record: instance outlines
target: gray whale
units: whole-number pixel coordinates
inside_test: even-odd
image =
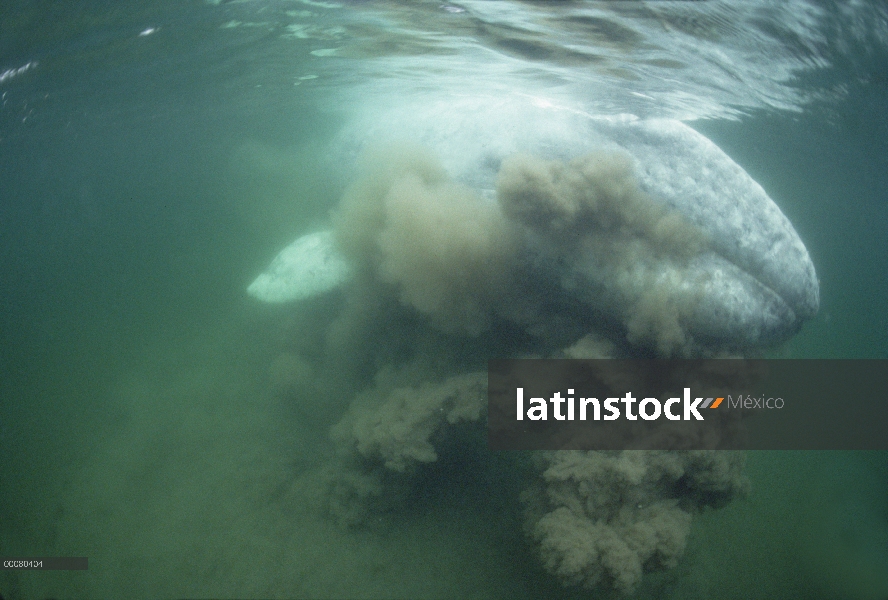
[[[432,148],[451,177],[489,201],[496,201],[498,175],[508,157],[524,152],[551,161],[569,161],[590,152],[606,151],[628,155],[637,186],[654,202],[678,214],[704,234],[707,247],[678,265],[671,257],[639,260],[631,266],[608,264],[601,251],[578,245],[567,246],[530,224],[524,227],[528,261],[542,279],[558,282],[561,294],[599,314],[621,319],[626,307],[643,304],[650,298],[653,280],[658,293],[678,308],[675,318],[693,344],[690,353],[752,350],[767,347],[791,337],[819,308],[819,288],[814,266],[802,241],[784,214],[756,181],[710,140],[682,122],[664,119],[640,120],[629,117],[597,117],[524,94],[500,98],[465,96],[363,111],[337,138],[331,158],[341,164],[353,164],[367,145],[404,140]],[[334,243],[313,246],[317,256],[307,261],[312,265],[335,264],[342,282],[348,281],[348,270],[342,268]],[[254,281],[249,293],[260,300],[287,301],[278,277],[265,272],[269,295]],[[314,294],[299,288],[300,274],[285,277],[293,299]],[[304,257],[292,264],[292,270],[304,271]],[[276,263],[277,274],[288,272],[279,257]]]

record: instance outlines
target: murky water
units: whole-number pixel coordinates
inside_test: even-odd
[[[263,306],[245,294],[246,287],[281,248],[303,233],[326,227],[355,167],[330,158],[330,145],[343,128],[398,102],[414,111],[447,97],[530,97],[586,114],[681,118],[715,142],[756,179],[789,217],[812,256],[821,284],[821,312],[773,354],[781,357],[888,358],[888,13],[880,2],[700,3],[696,2],[260,1],[143,3],[9,3],[0,10],[0,556],[89,556],[88,572],[2,572],[2,597],[588,597],[588,589],[565,586],[542,568],[521,527],[520,482],[505,460],[482,452],[427,473],[409,503],[357,528],[345,528],[325,514],[314,476],[333,452],[327,431],[343,416],[365,372],[345,365],[342,373],[317,373],[334,302]],[[750,495],[697,518],[678,568],[648,576],[638,595],[675,598],[885,598],[888,594],[888,460],[884,453],[771,453],[749,455]]]

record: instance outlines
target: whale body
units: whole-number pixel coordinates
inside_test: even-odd
[[[629,117],[597,117],[528,95],[500,98],[463,96],[388,109],[367,110],[344,129],[334,145],[333,160],[353,165],[362,149],[371,143],[404,140],[419,143],[435,151],[450,176],[492,202],[496,196],[497,177],[504,160],[518,153],[529,153],[547,160],[567,161],[594,151],[618,152],[629,157],[638,187],[650,198],[682,216],[706,235],[708,246],[677,271],[667,262],[653,260],[633,267],[633,274],[611,272],[594,253],[566,249],[538,234],[528,235],[536,269],[558,269],[554,277],[571,301],[588,306],[600,314],[618,313],[624,304],[636,302],[643,289],[632,280],[658,280],[678,302],[692,297],[680,318],[698,346],[713,351],[758,349],[778,343],[797,333],[803,322],[816,315],[819,305],[819,287],[813,263],[796,230],[763,188],[713,142],[681,121],[665,119],[640,120]],[[249,288],[251,296],[270,302],[310,297],[346,283],[350,274],[343,258],[338,255],[329,232],[316,232],[293,243]]]

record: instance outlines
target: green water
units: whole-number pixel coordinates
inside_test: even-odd
[[[217,4],[186,3],[174,9],[99,4],[70,10],[40,6],[4,8],[0,22],[0,72],[36,61],[38,65],[0,83],[0,543],[1,556],[88,556],[88,572],[0,571],[3,598],[312,597],[589,598],[588,590],[565,587],[543,571],[522,532],[517,483],[498,461],[479,461],[477,473],[434,472],[435,485],[404,514],[386,515],[363,529],[344,529],[322,515],[310,476],[330,451],[327,433],[351,400],[332,393],[282,395],[275,390],[275,361],[298,345],[324,307],[260,306],[243,290],[284,244],[327,221],[348,180],[319,155],[344,121],[343,107],[327,101],[349,79],[325,80],[319,38],[284,38],[263,14],[323,9],[297,2],[253,6],[237,38],[222,38],[226,24],[245,15],[223,13]],[[790,218],[812,255],[821,283],[821,313],[774,354],[787,357],[888,358],[888,91],[878,56],[865,63],[882,77],[848,76],[846,97],[811,102],[802,112],[751,110],[739,121],[710,120],[694,123],[758,180]],[[750,452],[750,495],[697,518],[684,559],[676,569],[649,577],[638,597],[677,598],[887,598],[888,594],[888,456],[884,453]],[[149,25],[160,29],[142,39],[136,34]]]

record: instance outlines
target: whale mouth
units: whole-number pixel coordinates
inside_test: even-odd
[[[636,174],[641,188],[677,210],[706,233],[714,252],[740,269],[779,296],[800,322],[812,318],[819,311],[819,285],[809,253],[790,222],[761,186],[710,140],[683,123],[671,120],[654,120],[617,124],[602,123],[600,127],[609,129],[636,159]]]

